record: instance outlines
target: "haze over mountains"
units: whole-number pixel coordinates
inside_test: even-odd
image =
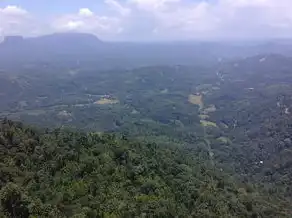
[[[0,64],[7,67],[16,63],[25,63],[37,61],[43,61],[48,62],[61,61],[75,64],[83,61],[88,62],[92,61],[101,63],[100,67],[109,68],[116,67],[167,64],[193,64],[211,61],[216,61],[224,59],[250,56],[259,54],[274,53],[288,55],[292,54],[292,44],[290,40],[278,40],[266,42],[236,42],[220,41],[216,42],[198,41],[172,42],[135,43],[127,42],[116,42],[102,41],[95,36],[90,34],[80,33],[56,33],[54,34],[31,38],[24,38],[20,36],[7,36],[0,45]]]

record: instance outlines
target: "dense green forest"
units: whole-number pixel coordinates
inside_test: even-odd
[[[0,199],[1,203],[1,215],[11,217],[154,217],[288,217],[291,212],[282,200],[266,196],[259,192],[253,185],[246,183],[238,183],[231,177],[213,168],[204,157],[172,147],[160,146],[154,143],[144,144],[136,141],[132,141],[123,136],[118,137],[111,134],[85,133],[75,132],[64,129],[46,130],[36,130],[8,120],[3,120],[0,125],[1,167]]]
[[[292,155],[292,57],[270,54],[239,58],[232,60],[219,60],[206,62],[198,61],[192,65],[179,65],[175,63],[148,65],[136,67],[126,63],[121,67],[104,68],[100,61],[89,60],[88,56],[76,61],[75,56],[58,55],[51,60],[23,60],[12,65],[7,62],[0,67],[0,103],[1,133],[0,137],[1,157],[0,175],[1,216],[16,217],[236,217],[291,217]],[[115,62],[107,59],[106,64]]]

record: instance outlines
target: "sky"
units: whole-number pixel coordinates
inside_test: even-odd
[[[11,35],[35,36],[54,33],[55,32],[79,32],[92,33],[104,40],[135,41],[190,40],[199,39],[251,39],[274,38],[287,38],[292,37],[292,0],[49,0],[0,0],[0,36]]]

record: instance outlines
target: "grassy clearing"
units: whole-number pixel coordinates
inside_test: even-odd
[[[221,137],[217,138],[217,140],[225,144],[229,144],[231,142],[229,138],[225,137]]]
[[[200,116],[199,114],[199,118],[202,120],[205,120],[209,118],[209,115],[202,114]]]
[[[202,109],[204,105],[203,104],[202,95],[196,95],[190,94],[188,98],[188,101],[192,104],[198,105],[200,108],[201,109]]]
[[[200,122],[202,126],[207,127],[217,127],[217,124],[216,123],[204,120],[201,120]]]
[[[111,99],[103,98],[95,102],[95,104],[102,105],[112,104],[116,104],[120,102],[116,99]]]

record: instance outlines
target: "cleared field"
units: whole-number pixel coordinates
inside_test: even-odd
[[[201,120],[200,122],[202,126],[207,127],[217,127],[217,124],[216,123],[204,120]]]
[[[225,137],[221,137],[217,138],[217,140],[225,144],[227,144],[231,143],[229,138]]]
[[[199,118],[202,120],[205,120],[209,118],[209,115],[202,114],[200,116],[199,114]]]
[[[103,98],[95,102],[95,104],[101,105],[112,104],[116,104],[120,102],[116,99],[111,99]]]
[[[198,95],[190,94],[188,98],[188,101],[192,104],[198,105],[200,108],[201,109],[202,109],[204,105],[203,102],[202,97],[203,97],[202,95]]]

